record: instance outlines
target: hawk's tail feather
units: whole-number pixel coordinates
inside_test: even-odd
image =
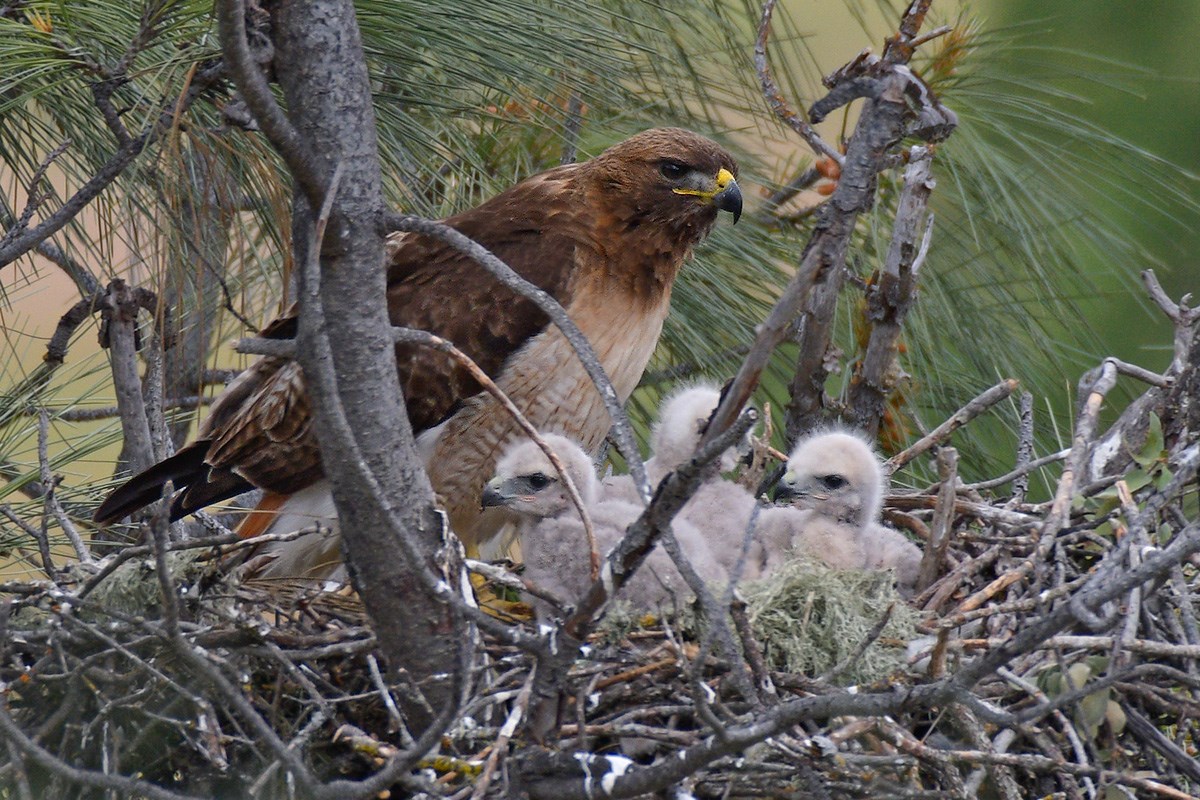
[[[227,469],[210,469],[206,467],[201,481],[190,484],[184,491],[177,494],[171,508],[170,520],[175,521],[205,507],[234,497],[255,488],[254,484]]]
[[[250,538],[266,533],[268,529],[277,518],[280,511],[290,496],[268,492],[264,492],[262,498],[255,508],[249,510],[239,523],[235,530],[241,539]]]
[[[100,524],[108,524],[124,518],[160,498],[163,486],[169,481],[174,482],[177,488],[184,488],[203,478],[209,469],[204,460],[210,442],[206,440],[194,442],[173,455],[131,478],[112,492],[100,505],[93,514],[93,520]]]
[[[171,506],[170,518],[172,522],[206,506],[232,497],[254,488],[250,482],[228,470],[211,468],[204,460],[210,445],[210,440],[197,440],[175,454],[131,478],[111,493],[94,512],[93,519],[100,524],[109,524],[128,516],[161,498],[163,488],[169,480],[178,491]]]

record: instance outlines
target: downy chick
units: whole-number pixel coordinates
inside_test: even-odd
[[[497,463],[496,474],[484,489],[483,504],[490,507],[503,507],[519,515],[518,534],[524,559],[526,578],[566,602],[577,600],[592,582],[585,529],[566,488],[546,454],[532,441],[524,438],[510,445]],[[600,486],[589,457],[575,442],[551,433],[542,437],[561,459],[578,490],[590,518],[601,556],[607,555],[642,512],[641,506],[617,500],[600,500]],[[617,597],[636,609],[648,611],[671,601],[673,594],[685,600],[691,593],[663,547],[656,547]],[[724,572],[708,549],[701,532],[679,519],[671,526],[682,550],[704,581],[721,581]],[[552,611],[548,603],[534,599],[533,605],[542,619]]]

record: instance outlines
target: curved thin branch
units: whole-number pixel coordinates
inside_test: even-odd
[[[142,133],[118,149],[105,165],[57,210],[36,226],[14,237],[0,248],[0,269],[32,249],[62,228],[73,219],[117,178],[144,150],[173,125],[178,115],[224,75],[224,65],[218,62],[197,71],[178,101],[166,104],[155,121]]]
[[[549,459],[568,490],[568,494],[582,521],[589,547],[593,580],[597,575],[599,567],[599,555],[592,521],[576,485],[558,454],[548,444],[537,429],[517,407],[503,390],[479,367],[477,363],[447,340],[426,331],[394,326],[391,332],[393,341],[411,343],[435,349],[447,355],[468,370],[473,378],[496,400]],[[272,339],[246,338],[235,343],[234,348],[237,352],[289,358],[294,358],[296,348],[294,339]]]
[[[934,430],[907,448],[885,462],[885,469],[889,475],[895,472],[923,453],[949,439],[952,433],[985,411],[1009,396],[1020,385],[1016,379],[1006,379],[975,397]]]
[[[651,490],[633,433],[621,401],[589,341],[555,298],[518,274],[486,248],[452,227],[441,222],[386,210],[382,216],[381,229],[386,233],[401,231],[429,236],[447,244],[471,258],[483,267],[503,286],[531,300],[560,330],[577,355],[600,395],[613,423],[613,435],[619,450],[629,466],[630,473],[644,503],[649,502]]]
[[[1026,475],[1035,470],[1064,459],[1070,454],[1070,449],[1064,449],[1027,462],[1023,465],[999,477],[961,486],[958,491],[967,492],[982,491],[996,488]]]

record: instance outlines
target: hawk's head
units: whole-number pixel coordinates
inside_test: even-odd
[[[688,245],[694,244],[705,236],[713,225],[720,210],[730,211],[736,223],[742,209],[742,196],[736,181],[738,168],[730,154],[714,141],[687,130],[678,128],[654,128],[631,137],[611,147],[585,165],[596,185],[602,189],[606,210],[629,231],[645,225],[668,231]]]

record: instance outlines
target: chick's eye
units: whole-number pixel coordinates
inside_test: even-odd
[[[536,491],[546,488],[550,484],[551,480],[548,476],[542,473],[533,473],[528,479],[530,487]]]
[[[840,475],[831,474],[820,478],[821,483],[828,489],[833,490],[841,488],[847,484],[847,481]]]
[[[661,175],[669,180],[677,180],[683,177],[686,171],[685,166],[677,162],[671,161],[665,161],[660,164],[659,169]]]

